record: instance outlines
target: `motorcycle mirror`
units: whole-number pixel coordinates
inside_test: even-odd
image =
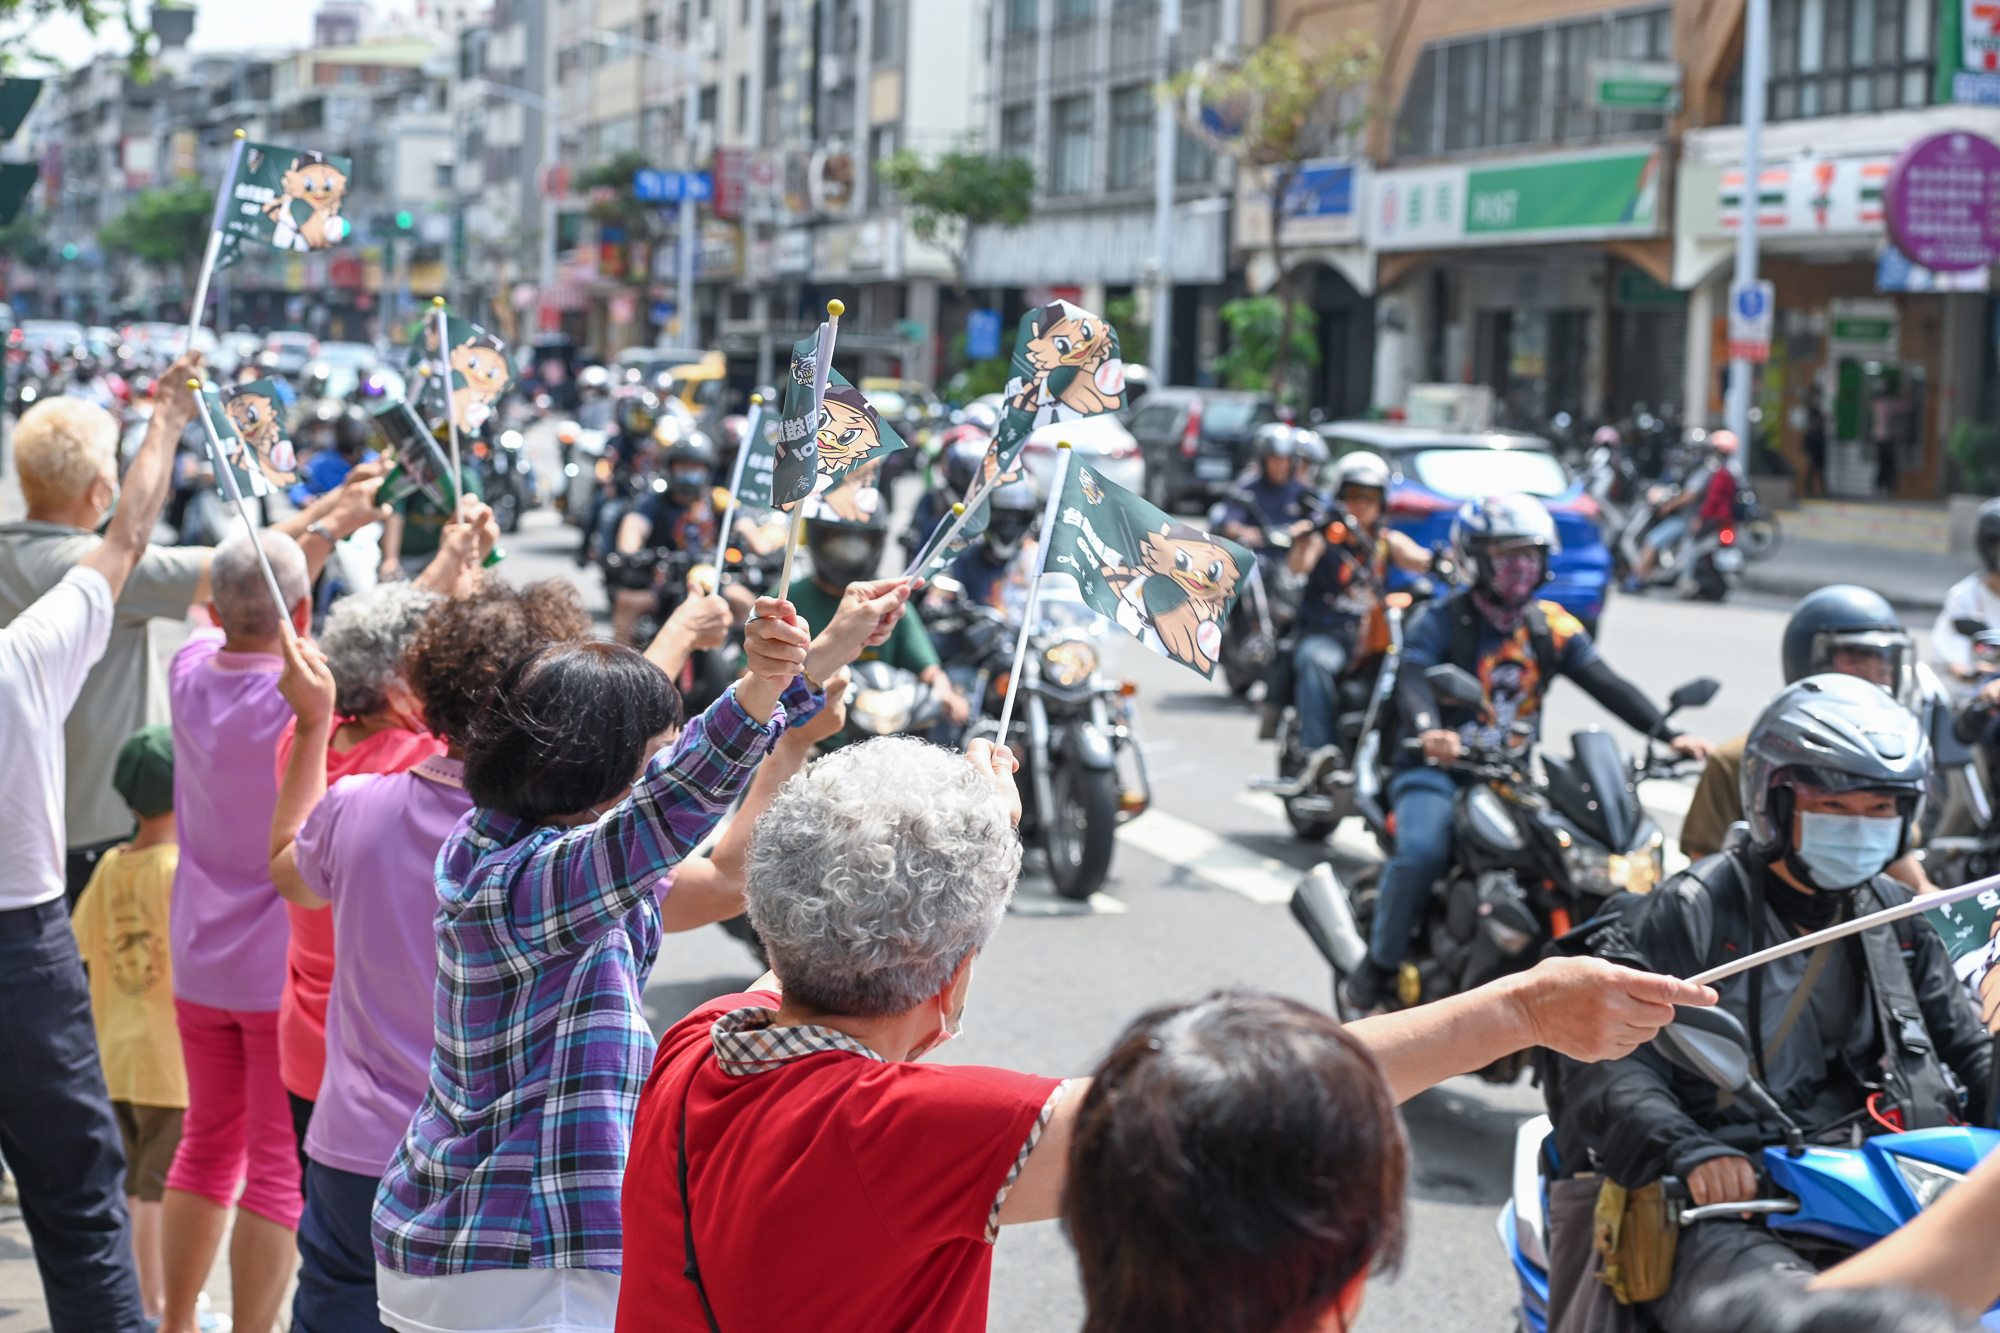
[[[933,589],[954,596],[963,594],[965,590],[963,585],[958,580],[947,575],[938,575],[929,580],[929,584]]]
[[[1703,706],[1711,700],[1719,690],[1720,683],[1712,678],[1702,677],[1686,683],[1674,690],[1668,699],[1672,710]]]
[[[1676,1021],[1658,1030],[1651,1043],[1666,1060],[1703,1078],[1725,1091],[1737,1094],[1751,1079],[1751,1060],[1747,1033],[1734,1015],[1718,1007],[1700,1008],[1676,1006]]]
[[[1451,664],[1439,664],[1426,669],[1425,678],[1441,701],[1477,708],[1485,704],[1485,692],[1478,679],[1462,667]]]
[[[1988,630],[1989,626],[1985,621],[1974,618],[1961,617],[1953,619],[1953,627],[1958,634],[1968,637],[1975,636]]]

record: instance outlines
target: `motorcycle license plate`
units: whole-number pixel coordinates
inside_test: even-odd
[[[1197,478],[1204,480],[1228,480],[1234,473],[1229,459],[1202,457],[1195,460],[1194,473]]]
[[[1716,551],[1713,557],[1713,565],[1719,572],[1730,573],[1739,572],[1743,566],[1743,557],[1741,552],[1732,548],[1724,548]]]

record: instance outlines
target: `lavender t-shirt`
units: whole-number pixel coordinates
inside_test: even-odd
[[[330,1168],[379,1178],[393,1157],[427,1088],[434,1034],[433,1010],[437,974],[435,865],[441,846],[472,805],[461,784],[461,761],[432,756],[404,773],[349,776],[334,785],[310,815],[294,843],[297,867],[303,880],[329,903],[333,916],[335,969],[326,1022],[326,1068],[305,1145],[308,1157]]]
[[[285,906],[269,876],[269,837],[276,799],[275,754],[278,737],[294,714],[276,688],[284,662],[277,655],[223,651],[221,630],[198,630],[172,661],[169,681],[175,761],[174,783],[176,826],[181,849],[170,912],[170,939],[175,995],[212,1008],[249,1012],[276,1012],[284,988],[289,927]]]

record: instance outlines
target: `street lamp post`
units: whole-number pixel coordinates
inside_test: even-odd
[[[1766,106],[1769,30],[1769,0],[1746,0],[1742,93],[1744,143],[1742,199],[1732,294],[1749,289],[1758,279],[1758,223],[1761,169],[1761,141]],[[1739,473],[1747,469],[1750,444],[1753,364],[1747,358],[1731,357],[1725,420],[1740,442],[1733,461]]]
[[[554,286],[557,245],[557,202],[551,189],[549,173],[557,166],[559,152],[556,114],[552,99],[521,89],[487,80],[485,86],[487,92],[515,102],[539,113],[543,130],[542,178],[539,182],[541,229],[538,284],[541,301],[546,302]]]
[[[1154,292],[1151,315],[1149,360],[1156,387],[1170,383],[1173,280],[1171,257],[1176,170],[1177,130],[1175,108],[1163,97],[1156,106],[1155,149]],[[1162,0],[1159,61],[1159,79],[1163,85],[1172,75],[1181,17],[1181,0]]]
[[[696,202],[684,183],[677,214],[678,232],[677,254],[676,319],[682,346],[700,347],[699,322],[694,303]],[[683,107],[683,138],[692,141],[699,112],[699,58],[690,53],[678,51],[620,33],[595,28],[586,34],[587,38],[602,45],[621,48],[678,67],[686,77]],[[694,166],[692,152],[686,165]]]

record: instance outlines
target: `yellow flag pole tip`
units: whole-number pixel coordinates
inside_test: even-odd
[[[837,299],[828,300],[826,308],[829,315],[837,319],[845,313],[844,303]]]
[[[765,401],[763,395],[759,394],[752,394],[750,400],[753,405],[762,405]]]
[[[1057,449],[1067,450],[1072,448],[1071,442],[1067,440],[1058,441]]]
[[[441,307],[445,306],[446,302],[445,298],[441,296],[435,296],[431,304],[435,307]]]
[[[963,515],[967,507],[961,502],[953,504],[952,511],[955,517]]]
[[[241,128],[234,130],[234,137],[238,139],[243,139],[247,138],[247,131]]]
[[[188,389],[192,392],[199,392],[201,387],[199,380],[191,379],[187,382]]]

